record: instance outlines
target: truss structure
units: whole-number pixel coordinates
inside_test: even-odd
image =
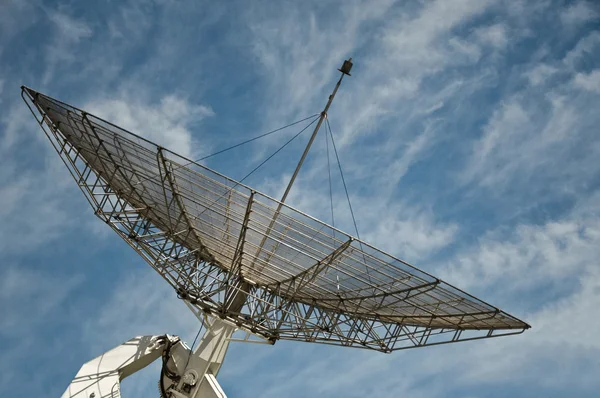
[[[401,349],[520,333],[529,327],[526,323],[372,246],[261,193],[86,112],[23,86],[22,96],[97,215],[150,264],[196,312],[218,317],[271,342],[281,339],[367,348],[385,352]]]

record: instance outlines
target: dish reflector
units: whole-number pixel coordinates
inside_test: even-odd
[[[98,216],[107,223],[196,309],[226,319],[251,332],[271,340],[286,339],[370,348],[386,352],[399,349],[518,333],[530,327],[526,323],[374,247],[284,204],[277,214],[278,201],[88,113],[27,88],[23,88],[24,98]]]

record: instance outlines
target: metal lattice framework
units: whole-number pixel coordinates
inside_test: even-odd
[[[526,323],[374,247],[265,195],[86,112],[24,87],[23,97],[97,215],[134,249],[196,310],[220,317],[272,342],[283,339],[368,348],[386,352],[401,349],[520,333],[529,327]]]

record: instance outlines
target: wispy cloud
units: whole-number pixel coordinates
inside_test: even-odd
[[[38,272],[31,268],[11,266],[7,264],[0,273],[0,297],[4,303],[8,300],[13,301],[13,306],[6,309],[0,322],[0,333],[6,338],[15,338],[48,321],[48,316],[59,307],[64,301],[68,299],[74,288],[81,284],[82,280],[81,275],[71,276],[60,275],[49,272]],[[23,318],[23,313],[31,315]]]
[[[68,313],[68,303],[81,285],[83,280],[82,275],[69,275],[61,271],[53,270],[41,270],[29,265],[4,262],[0,272],[0,301],[3,307],[2,318],[0,322],[0,336],[3,341],[3,358],[0,362],[0,392],[7,394],[11,385],[21,378],[21,374],[29,369],[31,363],[45,363],[49,359],[56,363],[55,353],[64,348],[64,344],[55,345],[57,336],[48,336],[47,332],[63,325],[65,317]],[[26,390],[35,394],[42,394],[49,389],[42,387],[50,382],[54,373],[51,368],[34,376]],[[46,334],[46,344],[38,344],[37,334]],[[68,330],[62,333],[63,338],[68,335]],[[4,256],[7,253],[2,249]]]
[[[586,22],[596,20],[600,18],[600,11],[598,7],[594,2],[584,0],[580,0],[570,5],[560,13],[560,18],[563,23],[564,24],[570,27],[576,27],[576,26]]]
[[[483,44],[487,44],[499,49],[502,49],[507,46],[509,42],[509,38],[507,30],[504,24],[496,24],[490,26],[479,28],[475,30],[474,34],[478,41]]]
[[[108,288],[103,305],[99,308],[94,317],[85,320],[82,332],[86,340],[91,342],[88,348],[90,355],[94,355],[138,335],[168,334],[177,334],[191,342],[200,325],[197,319],[182,301],[178,299],[172,288],[147,266],[144,263],[144,267],[125,273],[122,279],[116,284]]]
[[[593,90],[593,75],[578,75],[572,83],[554,85],[541,96],[537,93],[520,92],[505,100],[495,111],[483,130],[485,134],[473,144],[471,157],[463,175],[464,181],[474,181],[493,190],[503,190],[509,187],[529,185],[528,193],[535,189],[540,194],[551,182],[562,181],[559,191],[566,192],[572,191],[579,182],[595,175],[598,171],[591,160],[595,155],[595,148],[588,145],[593,139],[592,121],[597,119],[584,105],[587,101],[586,97],[579,94],[577,89],[585,80],[587,89]],[[531,77],[531,70],[524,75]],[[573,157],[575,151],[579,154]],[[532,70],[538,70],[539,66]]]
[[[593,31],[581,39],[577,43],[566,55],[563,59],[563,63],[567,66],[573,69],[579,67],[580,63],[589,59],[592,58],[594,53],[600,45],[600,32],[596,31]]]
[[[147,97],[141,99],[138,91],[135,95],[126,93],[119,97],[95,99],[84,107],[96,115],[112,122],[121,127],[151,140],[184,156],[191,158],[198,155],[199,151],[206,152],[206,148],[200,149],[200,145],[193,142],[199,138],[192,135],[191,128],[198,128],[198,124],[202,119],[215,115],[210,107],[192,104],[183,98],[168,94],[157,101]]]
[[[54,32],[53,39],[46,48],[47,55],[46,58],[46,70],[43,79],[43,84],[48,84],[53,77],[55,70],[59,65],[63,68],[70,63],[81,61],[77,55],[77,45],[82,41],[91,37],[93,32],[90,26],[83,21],[74,18],[64,13],[56,11],[48,11],[48,20],[54,25]]]
[[[493,231],[481,238],[476,245],[465,252],[457,253],[455,258],[446,269],[440,270],[446,279],[453,281],[458,285],[466,288],[493,292],[500,295],[505,295],[509,292],[526,292],[534,286],[545,286],[549,284],[563,284],[567,288],[569,278],[578,279],[582,274],[590,272],[596,263],[595,256],[600,237],[600,218],[581,215],[597,212],[597,204],[590,208],[582,208],[578,205],[572,213],[562,218],[542,224],[522,224],[517,226],[513,233],[503,230]]]
[[[574,78],[574,84],[584,90],[593,91],[591,92],[600,93],[600,68],[589,73],[577,73]]]
[[[544,63],[540,63],[527,72],[526,75],[531,85],[536,86],[545,83],[547,79],[554,75],[559,69],[555,67],[548,65]]]
[[[34,250],[56,239],[64,233],[64,228],[73,227],[72,221],[63,205],[69,203],[63,195],[67,192],[72,193],[77,192],[67,179],[69,175],[59,159],[45,156],[52,153],[48,148],[40,147],[40,143],[47,145],[43,138],[31,125],[31,114],[22,104],[11,103],[0,120],[2,131],[0,138],[0,156],[4,157],[0,171],[0,216],[2,220],[2,228],[0,228],[0,250],[5,253],[18,253],[24,250]],[[38,150],[41,155],[39,159],[28,159],[20,156],[23,146]]]
[[[220,5],[126,1],[106,7],[102,2],[83,9],[11,1],[0,6],[0,68],[2,72],[0,142],[0,250],[12,265],[0,272],[3,306],[18,309],[3,318],[3,333],[11,333],[11,346],[0,362],[0,386],[20,385],[17,396],[33,396],[63,389],[82,362],[137,334],[175,332],[190,341],[196,333],[196,321],[165,283],[138,259],[112,234],[98,241],[96,228],[110,229],[95,220],[68,175],[18,98],[17,85],[25,83],[87,110],[183,154],[195,157],[319,111],[326,101],[344,58],[354,56],[353,76],[345,80],[329,114],[362,238],[528,320],[534,328],[521,336],[382,355],[340,348],[280,342],[274,347],[233,345],[220,378],[230,396],[254,394],[269,396],[503,396],[591,396],[599,386],[594,310],[599,304],[597,263],[599,238],[598,202],[600,142],[596,133],[600,117],[593,105],[598,101],[600,34],[595,27],[599,12],[594,2],[472,0],[419,2],[357,1],[339,2],[282,2],[266,8],[255,4]],[[314,145],[288,202],[301,210],[330,222],[329,191],[325,142],[322,134]],[[244,175],[246,165],[270,152],[293,134],[292,130],[211,160],[210,166],[234,176]],[[301,140],[254,176],[250,185],[276,197],[284,189],[302,148]],[[336,166],[332,163],[336,226],[354,233]],[[155,393],[156,369],[152,369],[128,390],[131,396]],[[35,354],[38,361],[23,359]]]
[[[92,35],[92,31],[90,27],[82,21],[77,20],[65,14],[55,11],[51,11],[48,16],[50,21],[55,24],[57,30],[60,37],[64,40],[69,40],[75,42],[77,42]]]
[[[25,30],[31,26],[38,18],[36,11],[37,1],[24,2],[17,0],[8,0],[2,2],[0,5],[0,56],[4,53],[5,48],[18,33]]]

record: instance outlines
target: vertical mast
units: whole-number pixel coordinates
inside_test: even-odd
[[[319,120],[301,157],[282,197],[277,207],[256,253],[255,259],[251,266],[252,269],[266,242],[267,238],[270,234],[273,227],[279,215],[285,201],[301,168],[317,134],[324,120],[327,116],[327,112],[338,90],[345,75],[351,76],[350,73],[352,66],[352,58],[344,61],[342,67],[338,69],[341,73],[341,75],[332,93],[329,97],[328,101],[323,111],[321,112]]]
[[[327,116],[327,113],[330,106],[345,75],[350,76],[350,71],[352,67],[352,58],[348,58],[339,70],[341,75],[332,93],[329,97],[328,101],[324,109],[321,113],[319,120],[305,149],[297,166],[280,201],[276,214],[278,214],[281,209],[282,205],[285,201],[300,170],[317,134],[324,120]]]

